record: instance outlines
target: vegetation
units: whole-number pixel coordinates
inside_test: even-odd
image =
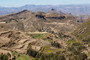
[[[86,47],[79,43],[74,43],[68,48],[70,52],[71,50],[73,54],[78,55],[80,53],[81,53],[82,50],[86,48]]]
[[[20,57],[16,58],[16,60],[30,60],[29,56],[25,55],[26,54],[21,54]]]
[[[70,40],[65,43],[68,45],[75,42],[74,40]]]
[[[1,55],[0,53],[0,60],[8,60],[8,55],[2,53]]]
[[[52,46],[57,48],[61,48],[61,46],[57,41],[56,43],[55,41],[51,43]]]
[[[44,37],[46,35],[44,34],[30,34],[30,36],[32,36],[34,38],[39,38],[37,39]]]
[[[79,39],[77,40],[83,40],[83,42],[85,42],[90,43],[89,39],[90,41],[90,19],[88,19],[88,20],[79,26],[72,34],[75,36],[77,36],[75,37]]]
[[[14,56],[13,59],[18,60],[30,60],[29,56],[25,54],[20,54],[16,52],[12,52],[13,56]]]
[[[38,52],[30,48],[27,50],[27,53],[29,56],[36,57],[36,56],[38,53]]]
[[[14,56],[18,56],[20,54],[16,52],[12,52],[12,53]]]
[[[63,56],[65,55],[61,55],[50,53],[46,54],[38,51],[38,52],[34,50],[30,49],[27,51],[27,52],[29,56],[31,56],[35,58],[35,60],[65,60],[67,59]],[[49,52],[51,52],[50,49]]]
[[[51,50],[47,50],[47,53],[51,53],[52,51]]]
[[[59,33],[58,36],[62,39],[63,38],[67,38],[67,37],[71,38],[71,36],[67,35],[62,34],[64,33]]]

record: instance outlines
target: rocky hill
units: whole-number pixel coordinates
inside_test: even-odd
[[[0,22],[1,20],[0,25],[1,29],[6,30],[10,30],[8,29],[14,30],[29,31],[35,31],[33,32],[37,31],[41,31],[46,32],[44,31],[53,32],[51,31],[60,32],[58,31],[64,32],[68,32],[72,30],[74,30],[72,29],[76,27],[75,24],[77,24],[76,20],[74,19],[76,18],[71,15],[69,15],[65,14],[67,15],[63,14],[65,15],[61,14],[57,14],[56,12],[56,14],[41,12],[37,12],[37,13],[26,10],[25,10],[17,13],[15,13],[3,16],[0,17]]]

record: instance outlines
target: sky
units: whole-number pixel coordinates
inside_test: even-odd
[[[90,4],[90,0],[0,0],[0,6],[9,7],[16,7],[23,6],[28,4],[29,6],[29,4],[40,5],[69,5],[76,4],[74,5],[81,4]]]

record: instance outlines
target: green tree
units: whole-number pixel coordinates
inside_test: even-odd
[[[8,60],[8,55],[2,53],[1,55],[0,53],[0,60]]]

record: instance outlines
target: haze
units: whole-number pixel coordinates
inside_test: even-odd
[[[90,4],[90,0],[0,0],[0,6],[9,7],[17,7],[29,4],[40,5],[69,5],[76,4],[74,5],[81,4]]]

